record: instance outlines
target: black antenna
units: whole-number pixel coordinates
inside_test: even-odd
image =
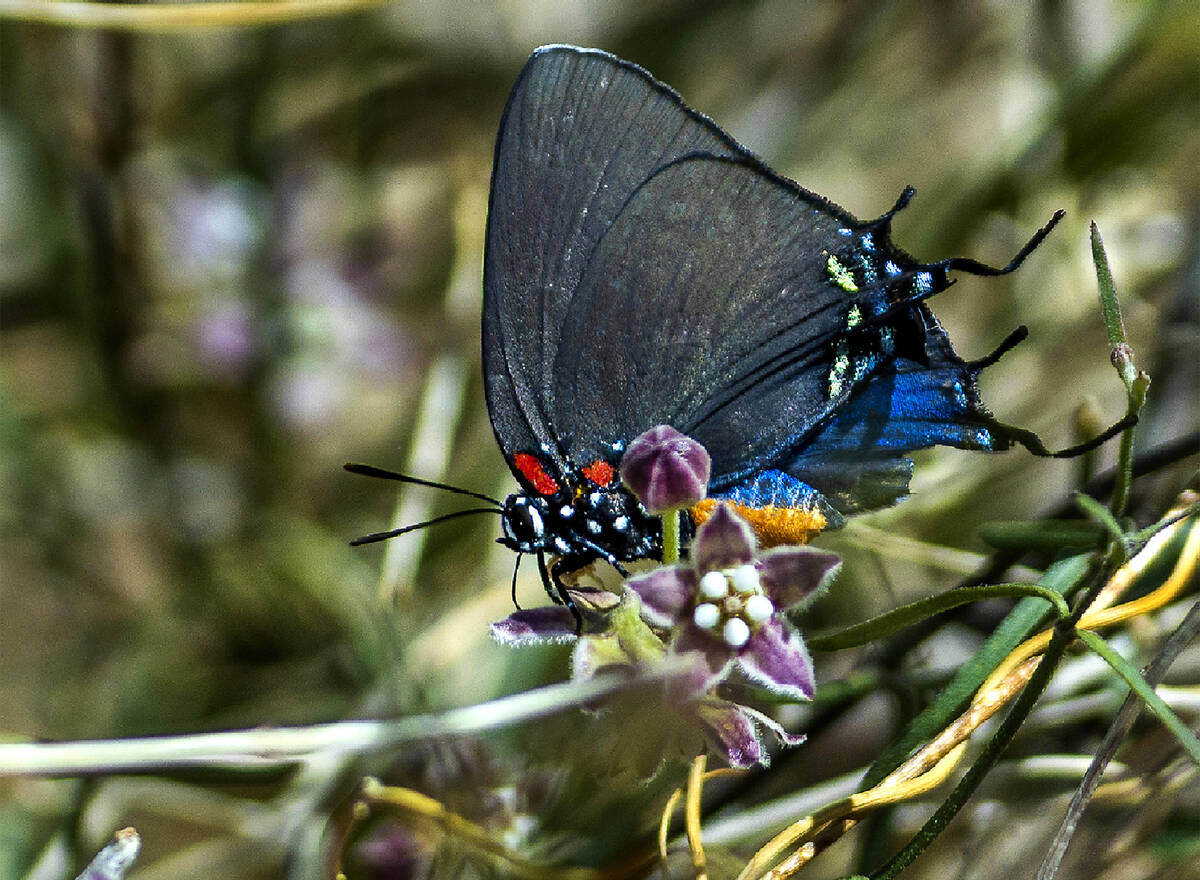
[[[392,480],[410,484],[424,486],[471,497],[496,505],[498,508],[502,506],[502,502],[489,496],[447,484],[426,480],[364,464],[351,462],[343,465],[345,471],[365,476]]]
[[[486,513],[503,514],[502,508],[496,507],[494,508],[475,508],[458,511],[447,514],[422,522],[383,532],[374,533],[351,540],[349,545],[357,546],[386,540],[407,533],[464,516]]]

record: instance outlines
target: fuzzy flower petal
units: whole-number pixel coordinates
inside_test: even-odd
[[[502,645],[517,646],[572,643],[576,640],[575,621],[571,613],[565,606],[554,605],[516,611],[503,620],[491,624],[490,631],[493,638]]]
[[[701,444],[667,425],[659,425],[643,433],[630,444],[623,457],[620,466],[620,479],[652,513],[662,513],[692,506],[706,496],[711,463],[708,453]]]
[[[660,568],[643,575],[632,577],[626,582],[626,586],[635,592],[641,600],[643,618],[654,626],[671,627],[679,617],[696,592],[697,578],[695,572],[690,569],[676,566]]]
[[[754,533],[748,524],[734,513],[728,505],[719,504],[710,516],[698,530],[693,546],[696,567],[700,573],[733,567],[753,561],[755,545]]]
[[[782,618],[776,617],[764,623],[751,637],[744,650],[739,654],[737,662],[748,676],[778,695],[796,700],[810,700],[815,692],[815,679],[812,661],[799,632]]]
[[[786,547],[770,551],[762,556],[758,566],[763,588],[775,607],[781,609],[791,609],[802,605],[822,591],[835,577],[840,567],[840,559],[834,554],[813,547]]]
[[[745,705],[737,704],[731,704],[738,710],[773,734],[783,746],[788,747],[798,746],[807,740],[807,735],[789,733],[779,722],[764,713]]]
[[[762,731],[770,732],[784,747],[793,747],[805,741],[805,735],[789,733],[774,719],[750,707],[710,697],[697,702],[695,708],[697,716],[705,728],[711,745],[732,767],[744,769],[758,765],[769,765],[770,755],[763,741]]]
[[[714,700],[697,704],[697,714],[707,733],[713,747],[734,768],[744,769],[769,763],[769,756],[752,719],[735,704]]]

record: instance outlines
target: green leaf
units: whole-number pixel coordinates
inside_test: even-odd
[[[1092,254],[1097,276],[1100,300],[1110,346],[1114,347],[1126,343],[1125,328],[1112,274],[1102,240],[1094,220],[1090,226]],[[1126,381],[1127,388],[1131,383],[1131,379]]]
[[[979,651],[959,669],[954,678],[929,706],[910,722],[901,735],[879,757],[863,779],[860,791],[874,786],[903,762],[912,750],[942,730],[954,719],[1000,662],[1026,638],[1042,626],[1048,617],[1045,600],[1040,598],[1022,598]],[[1069,594],[1088,572],[1090,556],[1078,555],[1061,560],[1046,571],[1038,583],[1060,594]]]
[[[1112,512],[1105,506],[1088,495],[1081,493],[1075,493],[1075,501],[1078,507],[1092,520],[1106,531],[1111,539],[1122,548],[1125,560],[1131,556],[1131,548],[1128,537]]]
[[[1078,630],[1077,635],[1086,645],[1105,660],[1126,682],[1148,707],[1176,737],[1198,766],[1200,764],[1200,738],[1177,716],[1148,683],[1137,668],[1108,645],[1106,641],[1094,633],[1084,630]]]
[[[1068,606],[1060,594],[1051,589],[1033,584],[1011,583],[1006,584],[959,588],[905,605],[868,620],[834,632],[815,635],[806,638],[810,649],[820,651],[837,651],[869,643],[885,637],[955,607],[973,602],[1002,597],[1034,597],[1046,600],[1054,607],[1060,617],[1065,617],[1069,612]]]
[[[985,524],[978,530],[981,538],[996,549],[1017,550],[1044,549],[1052,550],[1063,549],[1093,548],[1097,546],[1103,533],[1096,523],[1078,520],[1055,520],[1033,521],[1022,520],[1018,521],[998,521]]]

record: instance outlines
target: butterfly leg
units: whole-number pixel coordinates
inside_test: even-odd
[[[516,561],[511,582],[511,596],[513,604],[517,610],[521,610],[517,597],[517,579],[523,554],[519,552],[516,555]]]
[[[549,597],[557,604],[564,604],[571,613],[575,622],[576,635],[582,632],[583,620],[582,615],[562,579],[566,575],[570,574],[587,566],[593,561],[590,557],[580,556],[561,556],[547,566],[544,553],[538,553],[538,561],[544,587]]]

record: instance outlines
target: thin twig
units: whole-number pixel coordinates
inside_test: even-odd
[[[599,678],[589,682],[557,684],[442,713],[407,717],[395,720],[355,720],[295,727],[259,728],[189,735],[45,743],[0,743],[0,776],[85,776],[193,767],[268,768],[294,765],[322,754],[359,754],[389,749],[405,742],[472,733],[511,726],[599,700],[631,688],[659,685],[664,677],[677,673],[687,664],[668,664],[662,674],[632,682]]]
[[[77,28],[149,32],[191,31],[199,29],[275,25],[297,21],[337,16],[378,8],[388,0],[273,0],[269,2],[208,2],[135,4],[91,2],[50,2],[45,0],[0,0],[0,18]]]
[[[373,806],[384,806],[421,816],[434,821],[458,841],[482,856],[501,862],[515,875],[530,880],[601,880],[609,875],[600,869],[547,866],[530,861],[497,841],[488,830],[448,809],[440,801],[410,789],[393,786],[384,786],[376,779],[368,779],[363,782],[362,795],[365,802]]]
[[[1036,876],[1036,880],[1053,880],[1084,812],[1102,777],[1133,722],[1143,708],[1142,701],[1132,691],[1126,698],[1110,726],[1090,765],[1073,796],[1062,823],[1051,844]],[[1178,654],[1200,634],[1200,602],[1196,602],[1181,623],[1168,638],[1145,672],[1144,678],[1152,686],[1158,683]]]

